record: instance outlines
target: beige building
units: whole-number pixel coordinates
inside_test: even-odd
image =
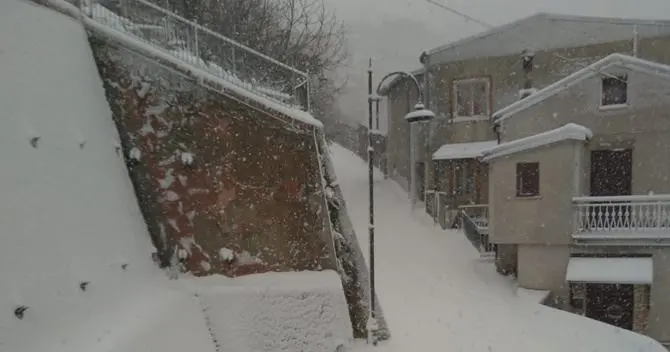
[[[490,122],[491,113],[504,107],[613,53],[628,54],[658,62],[670,63],[670,21],[657,21],[569,16],[540,13],[491,30],[432,50],[425,55],[424,68],[414,72],[424,86],[426,105],[437,114],[434,121],[416,127],[416,164],[411,168],[409,164],[409,126],[403,117],[417,101],[417,91],[407,80],[399,79],[390,83],[388,89],[388,140],[386,149],[388,174],[407,190],[412,168],[416,173],[416,186],[429,212],[436,215],[444,227],[451,225],[459,208],[464,206],[475,216],[485,219],[488,200],[488,168],[481,161],[481,152],[497,141],[497,135]],[[424,72],[428,72],[428,81],[424,80]],[[485,228],[485,220],[479,224]]]
[[[551,290],[555,306],[624,328],[646,334],[662,342],[670,342],[670,188],[670,66],[620,54],[612,54],[494,113],[492,120],[499,133],[500,143],[482,152],[489,167],[489,239],[497,245],[497,265],[517,274],[520,286],[532,289]]]

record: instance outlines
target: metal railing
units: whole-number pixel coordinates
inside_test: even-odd
[[[624,232],[670,232],[670,195],[637,195],[631,196],[591,197],[573,197],[574,214],[576,221],[575,233],[601,233]]]
[[[480,226],[480,222],[469,216],[467,212],[460,210],[459,215],[463,230],[466,237],[480,253],[490,255],[496,253],[496,244],[490,242],[488,230],[488,227]]]
[[[308,74],[294,68],[176,14],[144,0],[118,0],[118,6],[105,7],[97,0],[67,0],[80,7],[83,15],[101,24],[130,36],[166,53],[184,63],[285,106],[310,111],[310,82]]]
[[[465,204],[458,207],[460,212],[465,214],[477,224],[477,226],[483,229],[488,229],[488,214],[489,204]]]

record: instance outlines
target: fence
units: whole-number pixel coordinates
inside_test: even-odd
[[[151,3],[144,0],[118,0],[118,6],[105,7],[97,0],[67,0],[79,7],[84,15],[101,24],[130,36],[156,48],[193,67],[204,71],[228,82],[281,104],[310,111],[310,82],[308,74],[278,61],[268,56]]]

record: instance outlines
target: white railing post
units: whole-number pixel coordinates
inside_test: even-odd
[[[660,200],[657,202],[656,213],[657,222],[656,220],[656,226],[658,229],[662,228],[662,222],[663,222],[661,210],[661,202]]]

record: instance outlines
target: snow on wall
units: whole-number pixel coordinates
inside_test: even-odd
[[[93,48],[118,125],[122,133],[124,148],[128,153],[136,147],[142,157],[130,167],[145,202],[145,213],[152,225],[153,237],[165,242],[159,246],[165,256],[171,256],[172,264],[198,275],[221,273],[229,277],[269,271],[279,271],[335,269],[335,260],[329,253],[330,233],[327,224],[314,140],[310,130],[293,129],[277,119],[201,87],[181,75],[130,52],[93,39]]]
[[[333,270],[320,272],[278,273],[252,275],[233,279],[228,279],[218,276],[211,276],[194,280],[196,291],[205,313],[211,323],[210,328],[222,351],[249,352],[307,351],[312,352],[333,352],[340,343],[347,347],[352,339],[352,328],[349,320],[347,306],[339,276]]]
[[[116,153],[114,143],[119,140],[84,30],[75,20],[51,10],[18,0],[3,0],[0,4],[0,78],[0,156],[3,161],[0,212],[0,351],[93,351],[90,347],[116,338],[109,316],[110,311],[123,311],[123,305],[144,293],[160,273],[151,259],[152,246],[130,182],[122,155]],[[15,314],[22,305],[25,309],[21,314]]]

